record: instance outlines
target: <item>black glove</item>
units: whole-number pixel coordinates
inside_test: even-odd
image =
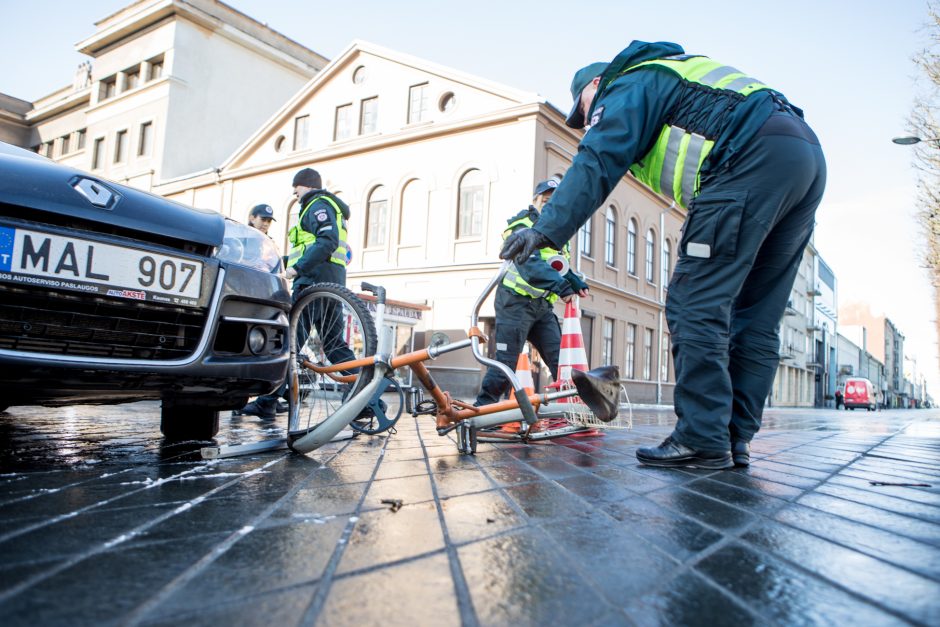
[[[500,259],[514,259],[516,263],[522,264],[527,259],[536,251],[545,247],[553,247],[554,245],[546,236],[531,228],[523,228],[514,232],[506,239],[499,255]]]
[[[576,293],[578,293],[583,290],[588,290],[589,288],[588,284],[584,281],[582,277],[572,270],[568,270],[570,271],[564,275],[565,280],[569,283]]]

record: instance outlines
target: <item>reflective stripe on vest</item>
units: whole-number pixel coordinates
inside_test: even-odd
[[[686,208],[699,190],[701,166],[716,143],[712,140],[675,125],[664,125],[656,142],[644,157],[630,168],[635,177],[655,191],[676,201],[678,205]],[[746,96],[756,91],[770,88],[766,85],[730,66],[723,65],[706,57],[698,56],[679,55],[670,57],[642,62],[623,71],[620,76],[638,68],[654,65],[667,68],[684,80],[711,88],[731,91]]]
[[[552,304],[558,300],[559,296],[551,291],[535,287],[525,281],[518,271],[515,263],[510,263],[502,282],[503,285],[521,295],[535,299],[544,298]],[[504,241],[516,226],[531,228],[534,224],[530,218],[525,217],[510,223],[503,233]],[[540,258],[545,261],[558,254],[557,250],[546,247],[539,250]],[[559,253],[564,255],[566,259],[570,261],[570,251],[567,243]]]
[[[337,264],[346,267],[348,254],[347,231],[344,218],[338,204],[326,195],[315,197],[302,211],[298,218],[298,223],[289,230],[289,240],[292,245],[287,262],[287,267],[293,267],[303,255],[308,247],[316,242],[316,235],[301,228],[300,224],[310,207],[319,200],[324,200],[333,207],[336,214],[336,221],[339,234],[339,242],[337,247],[331,254],[329,261]]]

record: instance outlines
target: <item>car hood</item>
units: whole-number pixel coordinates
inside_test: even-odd
[[[73,217],[140,232],[143,240],[150,234],[217,247],[222,245],[225,227],[223,216],[215,211],[197,209],[145,192],[100,178],[76,169],[55,163],[34,153],[0,142],[0,202],[50,213]]]

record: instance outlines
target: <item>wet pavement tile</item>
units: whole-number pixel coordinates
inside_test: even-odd
[[[712,580],[761,616],[780,625],[843,625],[850,624],[873,625],[892,625],[900,622],[897,617],[841,588],[830,584],[823,579],[805,574],[798,568],[762,551],[739,544],[729,544],[709,555],[695,565],[696,571]]]
[[[771,523],[767,523],[745,534],[742,538],[758,547],[829,580],[871,601],[911,620],[926,624],[934,623],[940,616],[940,599],[937,582],[799,530]]]
[[[914,502],[885,493],[885,487],[862,489],[834,484],[830,482],[817,488],[815,492],[819,494],[824,494],[841,498],[852,501],[863,502],[871,506],[935,523],[940,525],[940,507],[932,505],[927,505]]]
[[[744,604],[713,583],[692,571],[685,571],[670,577],[660,579],[655,590],[636,597],[624,598],[624,614],[636,625],[662,626],[713,627],[717,625],[733,625],[741,627],[767,625],[767,620],[752,613]]]
[[[300,625],[308,608],[318,589],[318,585],[309,585],[290,589],[275,593],[254,593],[251,589],[241,591],[237,601],[220,605],[205,605],[195,610],[181,611],[172,606],[159,607],[142,618],[138,624],[144,627],[178,627],[182,625],[245,625],[249,624],[282,625]]]
[[[441,506],[449,539],[452,543],[461,544],[486,538],[514,528],[529,525],[529,520],[508,497],[500,491],[489,491],[473,494],[449,498],[441,500]]]
[[[587,502],[573,494],[554,482],[543,481],[507,488],[505,493],[532,519],[550,519],[574,516],[585,511],[591,507]]]
[[[432,502],[401,506],[396,512],[389,508],[362,513],[355,522],[344,549],[337,570],[340,574],[388,564],[443,550],[445,545],[438,512],[436,505]]]
[[[315,606],[307,610],[307,618],[315,616],[317,626],[377,625],[411,627],[416,625],[457,626],[462,624],[457,598],[452,588],[450,567],[447,555],[441,553],[387,567],[334,579],[322,607]]]
[[[421,476],[410,476],[378,480],[374,481],[369,485],[365,500],[363,504],[363,509],[370,509],[389,508],[389,502],[395,503],[399,501],[402,505],[409,504],[421,503],[432,501],[433,497],[431,482],[427,475]]]
[[[687,561],[722,539],[721,534],[689,518],[676,514],[652,501],[644,497],[634,497],[623,501],[602,506],[604,511],[632,528],[635,533],[656,546],[679,562]]]
[[[0,593],[0,600],[5,626],[20,625],[95,625],[115,623],[151,598],[153,594],[189,568],[217,541],[219,537],[204,536],[168,542],[114,549],[56,565],[51,569],[35,574],[27,592],[5,600]]]
[[[802,497],[796,502],[800,504],[838,515],[855,521],[883,529],[940,547],[940,527],[927,521],[920,520],[868,505],[822,494],[812,493]]]
[[[776,520],[866,554],[894,564],[922,575],[940,581],[940,552],[929,545],[907,538],[886,530],[858,523],[810,507],[794,506],[780,512],[775,516]]]
[[[559,555],[556,541],[534,527],[529,527],[503,535],[460,547],[458,553],[461,566],[477,620],[482,625],[540,625],[591,624],[613,609],[603,599],[593,586],[585,584],[580,570]]]
[[[434,473],[433,480],[438,497],[443,499],[448,497],[494,489],[495,484],[482,468],[466,468]]]
[[[647,498],[675,512],[695,519],[709,526],[720,530],[729,531],[738,530],[754,522],[755,516],[730,504],[695,493],[686,488],[667,488],[647,495]],[[740,493],[736,493],[734,498],[741,498]]]

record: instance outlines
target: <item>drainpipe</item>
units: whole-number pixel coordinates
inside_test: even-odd
[[[656,404],[662,404],[662,373],[663,365],[664,319],[666,280],[663,263],[665,246],[665,216],[667,212],[675,208],[675,202],[673,201],[670,206],[661,211],[659,228],[660,236],[659,245],[660,255],[660,269],[659,294],[658,296],[659,306],[657,319],[658,349],[658,355],[659,371],[655,373],[656,381]]]

